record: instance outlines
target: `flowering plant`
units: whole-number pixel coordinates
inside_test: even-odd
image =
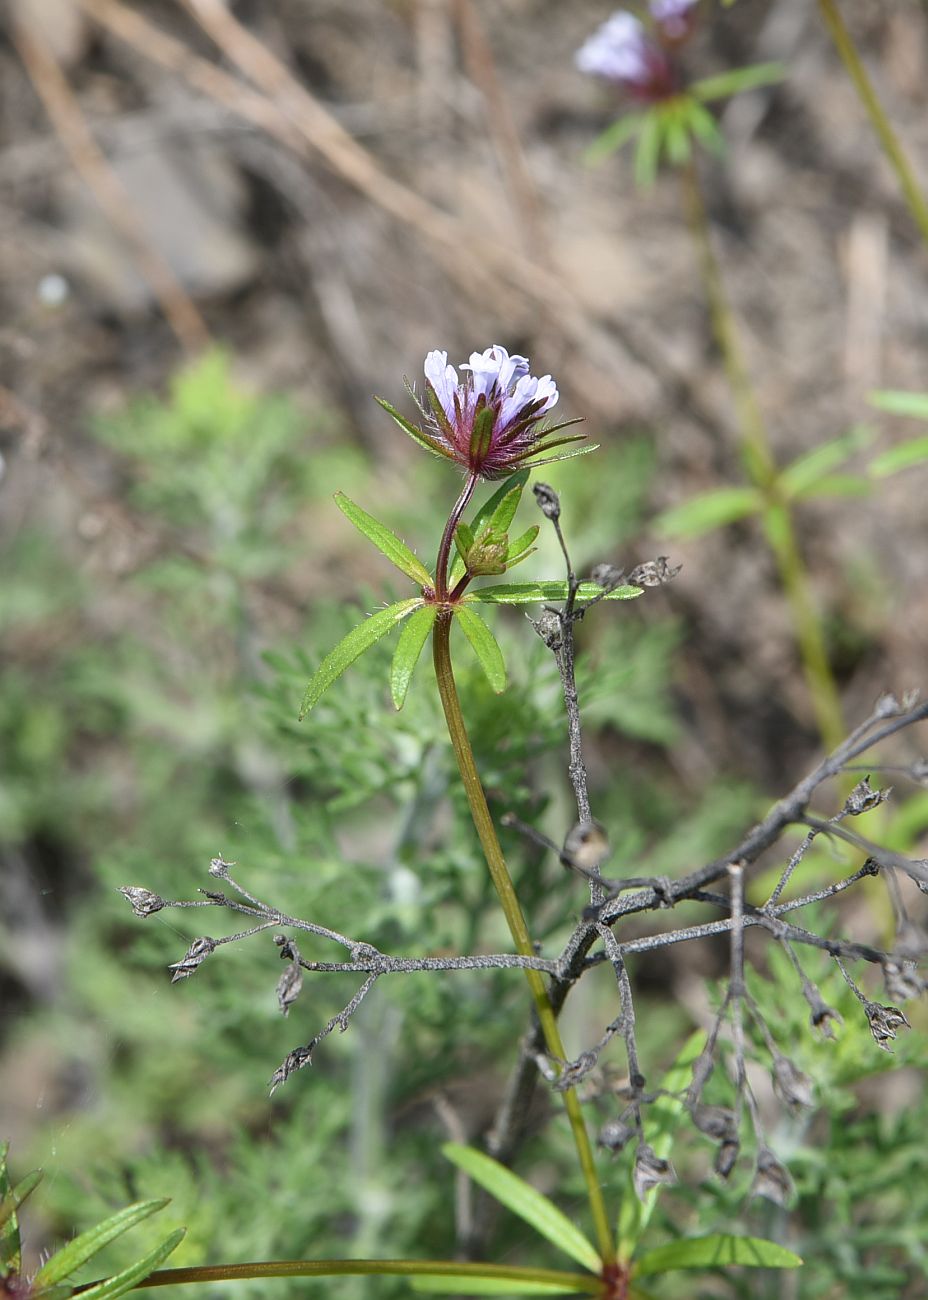
[[[715,153],[722,149],[722,138],[706,103],[782,79],[783,70],[780,64],[766,63],[691,82],[686,76],[681,57],[682,50],[697,28],[699,0],[650,0],[647,24],[628,11],[618,10],[587,39],[574,56],[579,71],[605,79],[640,108],[620,117],[596,139],[587,152],[588,159],[599,160],[637,137],[635,168],[637,182],[644,187],[653,181],[662,158],[677,166],[690,160],[694,140]]]

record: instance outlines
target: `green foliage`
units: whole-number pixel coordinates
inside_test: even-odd
[[[335,497],[336,504],[362,534],[368,538],[397,568],[421,586],[431,586],[432,578],[428,571],[411,550],[391,531],[354,503],[342,492],[336,492]]]
[[[600,1272],[601,1262],[598,1253],[590,1241],[553,1202],[509,1169],[481,1152],[458,1144],[449,1143],[442,1147],[443,1154],[506,1207],[525,1221],[536,1231],[584,1267],[595,1273]]]
[[[782,81],[786,70],[782,64],[768,63],[728,72],[696,82],[685,91],[640,110],[631,111],[606,128],[586,150],[586,162],[600,162],[632,140],[637,140],[635,156],[635,181],[640,188],[647,188],[654,183],[662,160],[674,167],[686,166],[691,158],[695,142],[712,153],[720,153],[724,147],[723,138],[713,117],[703,105],[709,102]]]
[[[494,692],[499,693],[506,688],[506,671],[503,656],[498,643],[484,620],[472,610],[462,606],[456,611],[456,619],[470,644]]]
[[[647,1252],[635,1260],[635,1277],[642,1277],[675,1270],[688,1269],[704,1270],[737,1265],[754,1268],[793,1268],[801,1266],[803,1261],[794,1253],[777,1243],[763,1239],[725,1234],[716,1234],[704,1237],[684,1238]]]
[[[301,703],[299,717],[304,718],[335,680],[360,656],[416,609],[422,609],[423,603],[421,599],[413,599],[397,602],[376,612],[355,628],[324,658],[307,686]]]
[[[11,1188],[7,1164],[8,1145],[4,1142],[0,1147],[0,1289],[6,1295],[27,1295],[38,1300],[67,1300],[75,1288],[74,1275],[108,1246],[143,1221],[164,1208],[169,1202],[165,1198],[138,1203],[116,1213],[82,1233],[56,1252],[28,1279],[22,1275],[22,1247],[16,1213],[41,1180],[41,1173],[36,1171]],[[185,1235],[185,1229],[177,1229],[144,1256],[120,1272],[81,1290],[93,1300],[114,1300],[133,1289],[173,1252]]]

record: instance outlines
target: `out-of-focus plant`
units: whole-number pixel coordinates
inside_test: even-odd
[[[886,158],[896,174],[902,194],[924,242],[928,246],[928,204],[896,132],[869,77],[841,13],[838,0],[818,0],[819,12],[874,130]]]
[[[811,450],[783,468],[776,463],[765,422],[740,346],[737,321],[726,294],[723,273],[716,256],[694,148],[697,143],[721,154],[724,141],[705,103],[782,79],[786,69],[774,64],[738,69],[702,80],[688,80],[681,51],[696,26],[699,4],[694,0],[651,0],[648,24],[621,10],[588,39],[576,56],[580,70],[605,78],[641,107],[625,113],[594,142],[587,155],[598,160],[637,137],[635,175],[640,186],[652,183],[662,162],[679,170],[683,181],[683,203],[698,258],[714,333],[732,393],[740,431],[740,451],[747,484],[711,490],[663,513],[655,525],[665,537],[695,536],[756,516],[774,557],[791,614],[795,636],[820,733],[826,746],[836,745],[844,731],[840,698],[829,658],[824,629],[798,539],[794,516],[797,504],[814,498],[865,495],[872,487],[871,478],[843,471],[848,461],[872,442],[872,432],[862,425]],[[902,454],[873,462],[875,478],[905,465]]]

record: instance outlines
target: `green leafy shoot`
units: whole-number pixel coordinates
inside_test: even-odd
[[[782,491],[791,498],[813,495],[817,486],[871,441],[874,435],[873,430],[866,426],[858,425],[847,432],[801,455],[780,472],[779,481]]]
[[[427,569],[406,544],[389,529],[353,502],[341,491],[335,494],[336,504],[361,533],[366,537],[401,571],[422,587],[432,586],[432,578]]]
[[[337,678],[362,654],[389,632],[399,622],[425,603],[421,598],[412,598],[391,605],[376,612],[355,628],[324,658],[307,686],[300,709],[299,718],[303,719]]]
[[[141,1259],[121,1272],[81,1292],[81,1296],[86,1300],[113,1300],[134,1289],[170,1255],[184,1237],[187,1229],[181,1228],[171,1233],[162,1243]]]
[[[153,1214],[158,1212],[169,1203],[169,1198],[136,1203],[118,1212],[72,1240],[46,1262],[36,1275],[35,1284],[41,1287],[49,1286],[67,1279],[107,1245]]]
[[[594,1246],[567,1216],[545,1196],[513,1172],[490,1157],[472,1148],[450,1142],[442,1147],[443,1154],[497,1200],[524,1220],[542,1236],[594,1274],[599,1274],[602,1266],[600,1257]]]
[[[426,605],[412,613],[401,632],[391,665],[391,694],[396,710],[402,709],[411,679],[426,641],[433,627],[437,613],[437,607],[433,605]]]
[[[636,1278],[681,1269],[708,1269],[736,1265],[759,1268],[794,1268],[802,1265],[801,1258],[777,1243],[763,1239],[724,1234],[694,1238],[686,1238],[674,1241],[648,1252],[635,1261],[634,1274]]]
[[[706,1041],[706,1035],[700,1031],[690,1037],[674,1063],[666,1073],[660,1083],[660,1095],[648,1108],[644,1126],[644,1140],[661,1160],[669,1158],[675,1133],[685,1114],[684,1095],[692,1076],[692,1068]],[[648,1191],[641,1201],[636,1194],[630,1169],[627,1187],[621,1202],[618,1225],[619,1258],[629,1258],[646,1229],[654,1210],[660,1188],[656,1187]]]
[[[455,609],[456,616],[494,692],[500,693],[506,688],[506,671],[502,652],[492,632],[483,619],[473,611],[460,604]]]
[[[465,595],[462,600],[462,605],[474,602],[517,605],[553,601],[565,601],[568,595],[568,585],[566,580],[544,580],[533,582],[500,584],[475,590]],[[642,589],[634,586],[620,586],[605,594],[604,600],[625,600],[634,598],[642,594]],[[584,601],[603,596],[604,589],[598,584],[589,581],[578,584],[577,598]]]
[[[769,62],[740,69],[736,69],[697,81],[689,87],[689,93],[699,101],[708,102],[738,94],[764,86],[777,84],[785,78],[788,70],[785,64],[775,62]]]
[[[660,514],[655,521],[655,528],[662,535],[668,537],[695,537],[728,525],[761,510],[764,504],[762,494],[752,487],[724,487],[701,494],[680,505]]]
[[[470,536],[474,541],[486,526],[496,519],[497,512],[514,493],[518,493],[512,505],[505,507],[500,518],[508,517],[503,532],[509,527],[518,506],[521,494],[529,477],[529,470],[523,468],[505,480],[502,484],[477,511],[469,527],[465,525],[465,532],[462,536]],[[459,551],[452,564],[449,576],[449,583],[452,587],[463,577],[466,570],[463,558]]]

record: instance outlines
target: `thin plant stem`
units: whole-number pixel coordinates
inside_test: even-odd
[[[836,748],[846,733],[839,696],[828,659],[820,618],[811,591],[808,573],[797,540],[790,505],[779,489],[777,468],[769,442],[766,425],[740,349],[734,315],[725,292],[721,271],[712,244],[709,222],[696,167],[692,161],[683,171],[685,207],[689,226],[697,251],[714,333],[734,400],[740,429],[742,459],[751,482],[764,496],[763,524],[790,610],[804,673],[821,737],[827,749]]]
[[[452,669],[450,649],[451,610],[441,610],[437,616],[433,636],[434,663],[439,692],[449,732],[474,824],[516,949],[522,956],[533,956],[535,951],[492,820],[466,729]],[[579,1100],[572,1089],[563,1093],[566,1108],[588,1194],[599,1249],[605,1264],[614,1262],[615,1252],[603,1195],[599,1182],[589,1136]],[[548,1052],[558,1061],[566,1061],[566,1054],[543,978],[537,970],[525,970]]]
[[[869,118],[889,163],[894,169],[910,212],[918,227],[923,240],[928,246],[928,203],[918,184],[910,164],[861,61],[851,36],[845,24],[836,0],[819,0],[819,9],[824,23]]]

